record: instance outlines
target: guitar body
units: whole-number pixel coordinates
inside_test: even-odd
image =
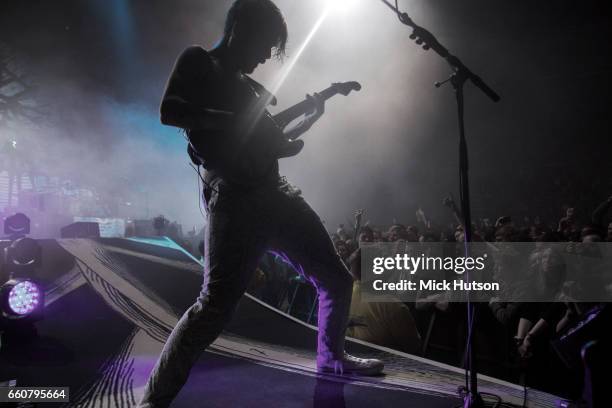
[[[282,137],[282,133],[272,121],[262,120],[268,113],[262,96],[263,91],[257,92],[254,88],[252,80],[245,76],[229,76],[215,63],[214,78],[209,81],[205,90],[198,91],[199,103],[203,108],[235,113],[236,117],[242,119],[242,123],[234,123],[232,131],[190,130],[185,131],[189,143],[187,149],[192,162],[237,184],[248,184],[267,177],[271,177],[277,169],[276,159],[273,154],[275,144],[278,144]]]

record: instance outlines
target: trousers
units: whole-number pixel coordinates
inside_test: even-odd
[[[168,407],[188,379],[190,370],[206,347],[216,339],[232,316],[238,302],[244,293],[262,255],[270,249],[283,254],[314,286],[319,293],[317,363],[341,359],[344,352],[344,338],[347,325],[352,293],[352,277],[336,252],[332,242],[319,217],[296,190],[286,182],[281,181],[270,187],[244,190],[217,179],[205,186],[204,192],[208,222],[205,234],[204,275],[202,289],[194,304],[183,314],[167,340],[147,382],[139,408]]]

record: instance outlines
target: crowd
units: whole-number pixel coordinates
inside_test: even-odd
[[[361,279],[360,245],[372,242],[443,242],[462,246],[465,237],[461,211],[450,196],[443,200],[455,222],[446,226],[427,218],[422,210],[416,212],[417,222],[412,225],[396,223],[385,227],[363,222],[364,212],[360,210],[355,213],[355,226],[341,225],[330,234],[337,251],[354,278],[354,289],[348,335],[387,347],[457,365],[463,365],[466,335],[465,304],[455,303],[442,293],[419,298],[412,302],[361,302]],[[603,308],[601,303],[578,302],[570,300],[551,302],[506,302],[492,296],[488,301],[476,304],[477,323],[474,335],[481,371],[516,382],[526,381],[530,386],[574,397],[582,388],[583,364],[572,359],[581,349],[566,351],[558,341],[566,333],[589,316],[594,316]],[[566,207],[560,211],[562,215],[558,221],[546,222],[538,217],[514,219],[510,216],[498,216],[493,223],[484,217],[472,225],[472,242],[558,242],[577,243],[612,242],[612,196],[602,202],[586,220],[581,220],[575,207]],[[295,303],[305,303],[303,318],[312,322],[312,305],[316,300],[316,293],[303,288],[307,285],[286,260],[279,261],[278,254],[268,254],[258,270],[250,289],[251,293],[282,309],[297,312]],[[545,259],[537,265],[545,265],[540,272],[549,276],[544,285],[556,287],[564,283],[562,279],[551,279],[550,276],[563,277],[563,264],[544,250],[535,250],[530,256]],[[594,340],[604,335],[591,329],[588,335]]]
[[[356,279],[349,334],[368,341],[414,353],[418,350],[422,355],[433,354],[431,347],[436,340],[432,334],[433,314],[437,316],[438,337],[443,339],[451,337],[460,341],[446,342],[446,350],[455,350],[455,355],[445,359],[450,363],[463,363],[465,331],[462,327],[465,305],[453,303],[445,293],[434,294],[404,303],[372,303],[360,302],[358,289],[360,278],[360,245],[365,242],[444,242],[461,246],[465,238],[462,214],[451,196],[442,200],[456,222],[443,227],[426,218],[420,209],[416,215],[418,222],[413,225],[394,224],[385,228],[361,224],[362,211],[356,212],[355,225],[349,230],[342,224],[331,236],[339,254]],[[515,380],[529,372],[531,385],[559,393],[577,393],[583,382],[575,380],[583,368],[565,353],[559,339],[579,323],[595,316],[602,310],[603,304],[595,302],[582,302],[566,297],[562,301],[534,302],[504,302],[492,295],[485,304],[477,304],[478,334],[484,347],[480,349],[482,358],[488,353],[491,363],[491,373]],[[574,207],[566,207],[558,222],[548,224],[537,217],[515,220],[510,216],[500,216],[493,222],[483,218],[472,225],[472,242],[520,242],[549,243],[555,242],[580,243],[612,242],[612,195],[595,208],[588,220],[580,220]],[[549,292],[562,292],[567,282],[563,259],[545,246],[533,245],[530,262],[538,265],[537,275],[528,275],[531,285],[543,284]],[[591,290],[612,290],[611,278]],[[589,334],[593,340],[605,335],[593,329]],[[491,342],[502,346],[492,351]],[[497,265],[497,279],[503,279],[502,275]],[[420,333],[425,333],[425,345],[421,339]]]

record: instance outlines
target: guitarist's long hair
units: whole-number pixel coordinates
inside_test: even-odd
[[[286,47],[288,39],[288,31],[285,19],[280,10],[271,0],[235,0],[227,14],[222,42],[224,42],[228,40],[235,26],[239,24],[244,25],[256,33],[260,33],[266,30],[270,35],[270,37],[275,39],[273,46],[275,50],[275,56],[282,61],[286,53]]]

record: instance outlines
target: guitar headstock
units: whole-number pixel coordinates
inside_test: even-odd
[[[346,96],[353,91],[357,91],[361,90],[361,84],[355,81],[348,81],[350,82],[333,83],[332,85],[338,93],[342,94],[342,95]]]

